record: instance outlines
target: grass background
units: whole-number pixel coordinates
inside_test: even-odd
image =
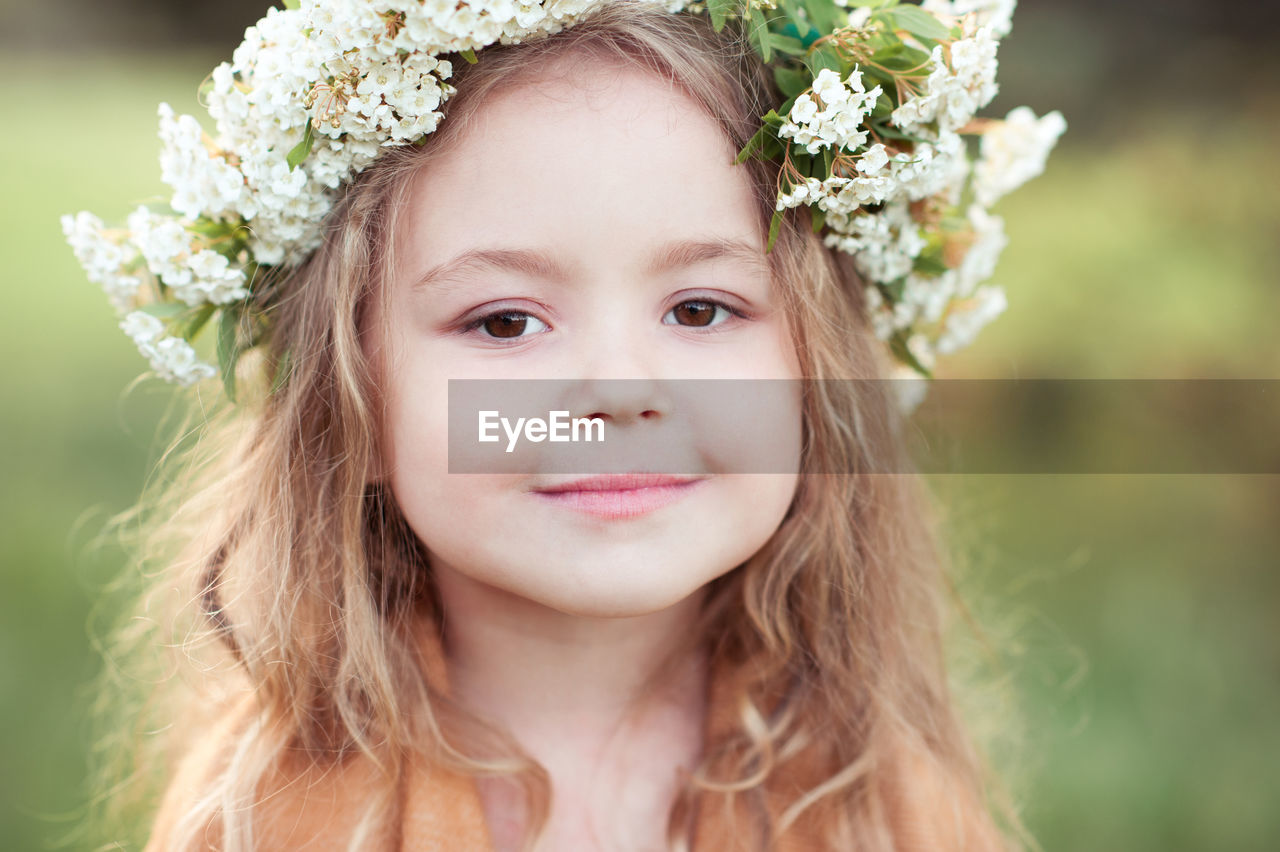
[[[1030,829],[1048,850],[1269,850],[1280,848],[1280,571],[1280,476],[950,476],[931,478],[951,514],[954,542],[971,566],[966,589],[1004,645],[1025,724],[1016,750],[1026,769],[1019,789]],[[59,232],[58,215],[88,208],[111,222],[162,189],[156,167],[155,104],[166,99],[179,111],[195,111],[194,87],[222,53],[9,51],[0,60],[0,78],[20,83],[8,90],[9,132],[0,135],[6,201],[0,208],[5,310],[0,313],[0,477],[0,847],[16,850],[46,849],[79,820],[85,799],[88,683],[100,664],[90,642],[89,608],[125,562],[112,545],[90,546],[103,521],[135,500],[157,452],[153,438],[168,389],[151,381],[123,391],[143,366],[100,293],[84,280]],[[1263,86],[1190,111],[1178,103],[1149,102],[1116,109],[1075,96],[1069,131],[1045,176],[1001,202],[1011,242],[994,279],[1008,290],[1010,311],[945,366],[945,375],[995,377],[1280,378],[1279,209],[1274,157],[1280,130],[1275,92]],[[1049,71],[995,106],[1027,102],[1041,112],[1063,104],[1074,82],[1052,62],[1057,41],[1014,33],[1012,65]]]

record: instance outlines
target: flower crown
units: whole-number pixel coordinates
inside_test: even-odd
[[[441,104],[457,91],[449,82],[456,61],[475,63],[482,47],[534,39],[572,25],[608,0],[288,0],[247,30],[232,59],[213,69],[204,94],[217,132],[208,136],[196,119],[159,105],[162,178],[174,193],[163,211],[139,206],[122,229],[110,229],[88,212],[61,218],[64,232],[80,263],[122,315],[121,325],[162,378],[185,385],[220,374],[233,401],[238,357],[267,339],[272,285],[319,246],[322,223],[343,189],[386,148],[419,143],[439,125]],[[985,285],[1006,242],[1001,219],[987,211],[1001,196],[1042,172],[1047,156],[1066,126],[1060,112],[1039,118],[1022,106],[1000,121],[974,117],[995,95],[998,39],[1009,32],[1014,0],[788,0],[664,0],[670,14],[708,14],[717,32],[732,25],[770,67],[785,101],[762,117],[761,127],[739,154],[780,164],[776,208],[769,231],[770,250],[787,210],[806,204],[827,245],[851,254],[865,282],[865,300],[875,334],[889,345],[900,374],[930,377],[936,356],[962,347],[1007,305],[1001,288]],[[190,343],[209,325],[217,325],[217,368],[201,360]],[[980,156],[971,161],[964,135],[981,135]],[[277,366],[277,382],[286,374],[287,358]]]

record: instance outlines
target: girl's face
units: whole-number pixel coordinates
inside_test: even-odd
[[[614,379],[799,379],[800,368],[778,295],[772,291],[757,207],[744,168],[733,165],[732,146],[693,100],[650,74],[613,64],[583,72],[580,59],[575,74],[542,74],[537,82],[505,90],[481,106],[461,139],[413,176],[394,236],[398,267],[391,281],[384,473],[411,527],[426,546],[432,566],[562,612],[596,616],[639,615],[668,607],[749,558],[779,526],[796,490],[797,474],[713,474],[659,490],[587,494],[547,492],[583,477],[539,471],[469,474],[448,472],[448,379],[556,379],[580,387],[580,404],[614,428],[660,428],[673,412],[658,383],[595,381]],[[799,457],[801,412],[798,396],[788,396],[783,442]]]

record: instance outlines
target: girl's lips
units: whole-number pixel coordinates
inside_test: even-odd
[[[561,506],[606,519],[620,519],[640,516],[679,500],[697,488],[705,477],[681,477],[657,474],[618,474],[592,477],[535,489],[531,492],[539,498]]]

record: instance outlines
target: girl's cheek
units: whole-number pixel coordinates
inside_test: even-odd
[[[785,326],[772,320],[754,322],[718,335],[709,335],[707,339],[684,342],[677,354],[682,362],[682,373],[691,377],[757,378],[764,379],[798,378],[798,358]]]

